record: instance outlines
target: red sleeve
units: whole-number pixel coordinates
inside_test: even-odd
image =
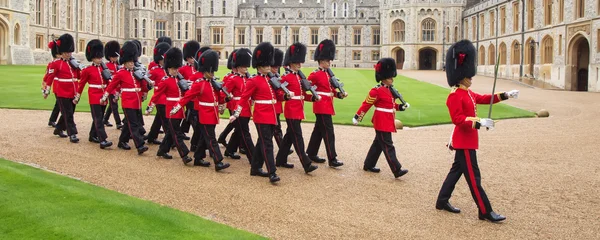
[[[371,89],[368,95],[357,112],[356,113],[359,117],[359,119],[362,119],[364,116],[369,110],[377,100],[377,93],[378,95],[377,89],[373,88],[375,89]]]
[[[111,81],[106,89],[106,92],[113,94],[114,94],[116,89],[120,86],[121,78],[121,74],[118,74],[118,73],[114,75],[112,81]]]
[[[86,84],[89,80],[88,80],[90,75],[89,72],[91,71],[84,69],[81,73],[80,77],[81,77],[77,91],[81,95],[84,89]]]
[[[53,81],[56,76],[57,63],[59,63],[59,61],[54,61],[48,66],[48,70],[46,76],[45,81],[47,85],[48,86],[52,86]]]
[[[479,118],[475,117],[467,117],[463,112],[462,105],[463,107],[461,96],[457,95],[458,94],[451,93],[448,97],[446,104],[447,105],[452,122],[458,127],[465,128],[478,128],[478,122]]]
[[[158,84],[151,99],[149,103],[149,105],[154,105],[154,103],[159,97],[165,93],[167,86],[167,85],[166,81],[159,80]]]
[[[250,99],[254,93],[255,89],[256,91],[256,86],[253,80],[251,80],[246,83],[246,88],[244,92],[242,93],[240,101],[238,101],[238,106],[237,104],[236,109],[241,106],[242,103],[247,103]]]
[[[48,64],[46,70],[44,74],[44,76],[42,80],[44,83],[47,83],[48,71],[52,62]]]
[[[493,94],[495,95],[487,94],[481,95],[471,91],[470,92],[474,98],[476,103],[479,104],[487,104],[489,105],[492,98],[493,96],[494,98],[494,102],[492,103],[497,103],[501,101],[502,99],[500,95],[504,93]]]
[[[144,80],[139,81],[141,82],[141,91],[144,93],[148,93],[149,91],[148,87],[148,83]]]
[[[180,100],[178,103],[180,106],[184,106],[190,101],[194,98],[200,95],[201,91],[204,86],[201,81],[196,81],[191,87]]]

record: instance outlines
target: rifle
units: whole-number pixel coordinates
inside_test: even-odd
[[[497,80],[498,71],[499,65],[500,56],[498,53],[498,55],[495,66],[494,79],[493,87],[491,92],[492,96],[490,101],[490,105],[488,114],[488,118],[491,119],[492,110],[494,99],[495,99],[494,94],[496,86]],[[489,130],[490,128],[488,127],[485,129]]]
[[[306,77],[302,71],[300,70],[298,70],[298,74],[301,79],[300,81],[303,91],[310,91],[313,96],[313,101],[318,99],[321,97],[317,94],[316,90],[316,86],[311,86],[310,82],[306,79]]]
[[[76,59],[72,57],[69,60],[69,64],[73,67],[79,69],[77,70],[82,70],[86,67],[82,64]]]
[[[344,84],[336,77],[330,68],[328,68],[327,71],[330,77],[329,81],[332,87],[336,88],[342,95],[346,95],[346,93],[344,89],[343,88]]]
[[[223,86],[224,85],[220,82],[217,82],[218,78],[214,78],[210,80],[211,84],[213,88],[214,89],[218,91],[222,91],[226,96],[226,101],[228,101],[233,98],[233,96],[232,94],[228,92],[227,88]]]
[[[190,86],[187,80],[179,73],[178,72],[176,77],[178,80],[178,85],[181,91],[185,91],[189,90]]]
[[[392,86],[394,85],[390,86],[390,88],[389,88],[392,94],[395,99],[399,99],[404,106],[406,103],[406,102],[403,98],[403,96],[398,92],[399,91]]]
[[[112,74],[109,69],[103,61],[101,64],[101,66],[102,70],[101,75],[103,78],[103,79],[108,80],[106,81],[112,80],[113,77]]]
[[[148,89],[152,89],[154,85],[153,81],[147,77],[147,70],[139,62],[135,62],[134,70],[133,75],[137,80],[144,80],[146,81],[148,85]]]
[[[275,90],[282,89],[287,96],[290,96],[291,94],[290,90],[285,87],[289,84],[287,82],[281,83],[281,78],[280,78],[272,73],[270,72],[269,71],[268,76],[270,79],[270,81],[269,81],[271,85]]]

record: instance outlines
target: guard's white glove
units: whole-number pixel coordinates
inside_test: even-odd
[[[151,114],[149,113],[152,113],[154,108],[154,105],[150,105],[148,106],[147,107],[145,112],[145,116],[146,114],[147,116]]]
[[[490,128],[494,128],[494,120],[493,120],[489,118],[482,118],[479,120],[479,124],[480,123],[482,127]]]
[[[519,90],[513,90],[506,92],[507,97],[509,98],[513,98],[517,99],[519,94]]]
[[[229,121],[229,123],[235,122],[234,121],[238,118],[234,116],[230,116]]]
[[[79,93],[77,94],[76,94],[72,102],[74,103],[72,104],[78,104],[78,103],[80,99],[81,95]]]
[[[218,106],[219,114],[223,115],[222,114],[224,113],[226,106],[225,104],[221,104]]]
[[[113,102],[117,103],[120,98],[120,95],[122,95],[118,92],[117,92],[112,96],[114,96],[113,101]]]
[[[408,102],[402,106],[402,109],[405,110],[409,108],[410,106],[410,105]]]
[[[144,93],[142,96],[141,100],[144,101],[147,99],[147,93]]]
[[[174,115],[175,114],[182,108],[181,105],[177,104],[177,106],[176,104],[170,112],[170,115]]]
[[[106,102],[109,94],[106,92],[105,92],[101,98],[100,100],[100,104],[101,102],[102,104]]]
[[[357,119],[353,117],[352,120],[352,121],[354,125],[358,125],[358,123],[359,123]]]

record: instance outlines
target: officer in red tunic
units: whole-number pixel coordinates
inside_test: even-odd
[[[109,61],[105,64],[110,70],[113,77],[120,68],[118,61],[120,49],[120,44],[116,41],[110,41],[105,44],[104,50],[105,59]],[[113,92],[109,94],[109,105],[104,116],[104,122],[105,126],[110,127],[114,126],[108,121],[112,113],[114,117],[117,130],[123,127],[119,113],[118,98],[121,92]],[[110,78],[109,83],[113,80]]]
[[[181,106],[185,106],[187,102],[197,99],[199,107],[199,128],[202,135],[201,140],[195,153],[195,165],[203,165],[204,160],[202,158],[208,148],[215,164],[215,171],[219,171],[227,168],[231,165],[223,162],[223,158],[215,136],[215,128],[219,121],[219,104],[224,103],[224,99],[221,99],[219,91],[212,86],[211,81],[214,81],[214,73],[218,71],[219,55],[214,50],[206,50],[197,58],[196,71],[203,73],[203,77],[195,81],[191,88],[173,109],[171,112],[174,113],[180,110]]]
[[[274,138],[277,145],[279,147],[281,146],[282,138],[283,140],[283,135],[281,127],[280,116],[283,112],[283,104],[279,99],[275,105],[275,109],[277,116],[277,125],[274,130]],[[276,48],[274,52],[274,64],[271,68],[271,72],[275,77],[279,78],[281,77],[280,73],[280,69],[282,65],[284,56],[284,52]]]
[[[155,64],[149,70],[149,78],[155,82],[154,91],[156,91],[159,87],[160,83],[166,75],[165,70],[162,63],[164,55],[171,46],[165,42],[161,42],[154,47],[153,54],[153,61]],[[163,96],[154,102],[157,110],[157,114],[154,119],[149,132],[147,142],[149,144],[161,144],[162,142],[157,139],[160,132],[161,125],[165,130],[165,126],[162,122],[162,119],[165,114],[165,107],[166,101]]]
[[[225,85],[228,90],[233,96],[231,101],[233,106],[230,110],[234,112],[239,105],[241,110],[234,124],[234,131],[223,155],[235,159],[239,159],[241,158],[236,152],[239,146],[241,152],[242,146],[246,151],[246,155],[249,161],[252,162],[254,145],[249,130],[249,122],[252,115],[249,98],[246,102],[240,102],[242,95],[245,91],[249,80],[248,67],[250,67],[252,59],[252,54],[250,50],[246,48],[242,48],[237,50],[235,54],[232,55],[232,67],[237,70]]]
[[[397,178],[407,173],[407,169],[401,169],[401,165],[396,157],[396,153],[391,134],[396,132],[395,121],[396,111],[404,111],[411,105],[407,104],[396,104],[394,96],[391,91],[393,87],[393,78],[397,76],[396,64],[394,59],[390,58],[384,58],[379,60],[375,67],[375,75],[376,81],[381,83],[373,87],[352,120],[355,126],[362,120],[364,116],[373,105],[375,106],[375,112],[372,118],[372,122],[376,131],[376,135],[364,162],[363,170],[377,173],[381,170],[375,166],[382,151],[395,177]]]
[[[305,118],[304,113],[304,92],[301,86],[301,79],[299,72],[301,68],[301,64],[305,62],[305,58],[307,50],[303,44],[299,43],[295,43],[287,49],[283,65],[289,66],[289,71],[282,78],[282,82],[288,82],[287,88],[294,93],[294,97],[292,97],[285,103],[283,112],[286,119],[287,127],[286,133],[279,148],[276,158],[276,167],[294,168],[294,165],[287,162],[287,158],[289,153],[289,148],[293,145],[306,173],[316,170],[317,166],[311,164],[311,160],[305,152],[304,139],[302,134],[301,121]]]
[[[55,94],[60,107],[61,116],[53,133],[61,137],[66,137],[62,132],[66,130],[71,142],[74,143],[80,142],[76,135],[78,133],[74,120],[74,116],[75,105],[74,100],[77,93],[78,81],[80,71],[76,66],[72,66],[71,62],[72,54],[75,50],[73,37],[69,34],[64,34],[54,43],[58,46],[58,50],[61,55],[61,60],[52,63],[48,70],[48,75],[46,79],[46,86],[51,87],[54,83],[53,91]]]
[[[192,40],[185,43],[183,47],[183,57],[186,64],[179,69],[179,72],[185,80],[186,78],[191,85],[193,81],[191,79],[196,72],[194,65],[195,65],[195,60],[194,62],[195,55],[201,47],[199,43],[194,40]],[[181,128],[184,133],[188,133],[190,128],[191,124],[197,122],[197,106],[193,103],[196,101],[190,101],[186,107],[185,116],[186,119],[182,122]],[[196,145],[198,141],[197,139],[200,135],[196,134],[196,139],[190,143],[193,147]],[[191,139],[189,137],[185,136],[186,141]]]
[[[223,78],[223,85],[226,86],[228,81],[232,78],[237,71],[237,68],[233,68],[232,64],[233,56],[237,50],[238,49],[234,49],[230,54],[228,58],[227,64],[227,68],[231,70],[231,72],[227,73]],[[227,146],[227,142],[226,139],[229,134],[234,128],[235,123],[229,123],[226,127],[221,133],[218,138],[217,141],[225,147]],[[231,115],[235,106],[233,105],[232,101],[228,101],[225,107],[229,110],[229,114]]]
[[[317,156],[321,141],[324,141],[326,149],[328,161],[330,167],[338,167],[344,164],[337,159],[337,154],[335,146],[335,135],[332,121],[332,117],[335,113],[333,103],[334,96],[340,99],[344,98],[348,95],[339,92],[331,86],[330,81],[331,76],[327,72],[330,66],[331,61],[335,59],[336,50],[333,41],[326,39],[321,42],[316,48],[314,56],[314,60],[318,62],[319,68],[310,74],[308,78],[312,85],[317,87],[316,92],[321,98],[321,100],[313,104],[313,111],[316,116],[316,121],[306,152],[313,161],[319,163],[324,163],[326,160]]]
[[[146,112],[148,115],[156,105],[157,113],[156,117],[160,117],[165,131],[165,136],[163,141],[160,145],[156,155],[165,159],[172,159],[172,156],[168,154],[173,144],[176,148],[185,165],[193,160],[188,155],[189,151],[184,141],[180,126],[183,117],[183,111],[169,115],[169,113],[177,103],[183,95],[179,85],[179,81],[176,77],[178,73],[178,68],[182,66],[183,56],[182,51],[176,47],[164,50],[164,46],[169,45],[166,43],[161,43],[156,46],[156,55],[162,54],[157,64],[161,67],[153,71],[158,75],[158,70],[162,70],[163,77],[160,81],[159,85],[150,101],[149,106]],[[160,101],[165,104],[160,106]]]
[[[142,96],[148,93],[147,83],[143,80],[138,80],[133,76],[133,71],[138,54],[138,49],[136,45],[133,41],[128,41],[123,44],[120,54],[119,62],[123,64],[124,68],[119,70],[113,77],[113,81],[109,84],[107,89],[100,102],[105,102],[108,98],[109,93],[114,91],[117,87],[121,87],[121,92],[122,106],[125,117],[126,124],[122,129],[119,139],[118,147],[125,150],[130,150],[131,148],[128,144],[130,138],[132,138],[138,153],[141,154],[149,149],[144,144],[143,136],[141,131],[143,126],[141,121],[142,115],[141,109],[142,101]]]
[[[48,47],[50,48],[52,57],[52,61],[48,63],[46,71],[43,78],[42,85],[42,91],[44,98],[45,99],[46,99],[50,92],[49,88],[46,84],[48,75],[48,71],[50,67],[50,66],[53,62],[58,60],[61,58],[61,54],[58,53],[58,45],[57,47],[55,43],[56,42],[53,41],[49,42]],[[55,99],[55,103],[48,122],[48,126],[52,127],[56,127],[56,122],[58,118],[60,110],[57,99]],[[62,132],[59,134],[63,134]],[[66,135],[63,136],[66,137]]]
[[[277,124],[275,105],[278,98],[280,99],[284,96],[280,91],[276,93],[269,82],[271,78],[266,75],[270,72],[270,68],[273,64],[274,47],[269,42],[264,42],[255,47],[252,57],[252,67],[258,69],[258,74],[247,82],[247,87],[243,93],[233,116],[230,117],[230,121],[235,121],[245,107],[241,106],[252,98],[254,102],[253,120],[255,124],[259,136],[253,153],[250,175],[257,176],[269,177],[271,184],[280,180],[276,173],[276,169],[273,150],[273,137],[274,129]],[[261,168],[265,164],[268,172],[264,172]],[[294,95],[287,97],[288,99]]]
[[[172,41],[171,38],[164,36],[158,38],[155,43],[155,47],[161,43],[165,43],[169,45],[170,46],[172,45]],[[148,69],[149,71],[159,64],[154,61],[151,61],[148,66]]]
[[[477,161],[476,150],[478,146],[478,131],[481,127],[494,128],[494,120],[487,118],[477,118],[477,104],[490,104],[492,97],[494,103],[511,98],[517,98],[520,91],[514,90],[492,95],[488,94],[482,95],[472,92],[469,88],[472,83],[472,79],[476,72],[475,60],[477,55],[476,50],[472,43],[466,39],[456,43],[449,48],[446,59],[446,73],[448,83],[452,90],[447,99],[446,103],[451,119],[455,126],[448,147],[456,151],[454,162],[442,186],[437,199],[436,208],[454,213],[459,213],[460,209],[453,207],[449,202],[456,183],[464,173],[467,182],[473,198],[479,210],[479,219],[495,222],[506,220],[505,217],[494,212],[486,194],[481,184],[481,176]]]
[[[81,71],[81,77],[77,93],[74,100],[77,104],[87,83],[88,85],[88,98],[93,122],[89,134],[89,141],[92,142],[99,143],[101,149],[112,146],[112,142],[106,140],[107,136],[103,122],[103,114],[106,108],[106,103],[100,103],[100,100],[104,94],[108,83],[101,75],[102,69],[102,59],[104,56],[102,41],[95,39],[88,42],[85,52],[86,59],[93,64]]]

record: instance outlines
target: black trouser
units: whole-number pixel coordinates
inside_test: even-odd
[[[289,151],[289,149],[293,143],[293,145],[300,160],[304,168],[311,165],[311,161],[308,156],[304,150],[305,148],[301,125],[301,120],[297,119],[286,119],[287,126],[286,133],[282,140],[282,142],[279,146],[279,149],[276,158],[278,166],[279,165],[287,163]]]
[[[202,124],[198,124],[200,131],[202,135],[202,138],[198,145],[196,152],[202,152],[205,156],[205,152],[208,148],[210,154],[212,157],[215,163],[221,162],[223,159],[223,157],[217,142],[215,134],[215,125]]]
[[[236,152],[238,147],[242,147],[246,149],[247,153],[246,155],[249,161],[252,163],[254,147],[250,133],[249,129],[249,125],[250,117],[239,117],[234,122],[235,126],[234,127],[234,131],[231,137],[231,139],[226,148],[226,152],[231,153]]]
[[[55,103],[49,119],[49,123],[50,122],[56,123],[60,110],[59,104],[58,103],[58,99],[55,99]]]
[[[139,121],[141,124],[141,126],[139,130],[140,130],[140,133],[143,137],[146,133],[146,131],[144,127],[145,125],[142,111],[140,108],[138,111],[139,113],[137,114],[141,117],[139,117]]]
[[[176,147],[180,156],[183,157],[189,155],[189,150],[186,145],[183,138],[183,134],[181,131],[180,126],[182,119],[167,119],[162,113],[161,118],[165,132],[165,136],[162,143],[159,147],[159,152],[165,153],[169,152],[172,145],[174,144]]]
[[[104,122],[108,122],[112,112],[113,115],[115,120],[115,122],[118,125],[122,123],[121,120],[118,109],[118,102],[115,102],[114,99],[115,98],[114,95],[110,94],[109,97],[109,107],[106,112],[104,116]]]
[[[123,111],[125,116],[124,121],[125,123],[122,129],[121,134],[118,141],[126,143],[129,142],[130,137],[133,140],[136,148],[142,147],[144,144],[143,136],[140,129],[143,129],[141,121],[142,117],[141,111],[139,109],[135,109],[123,108]]]
[[[276,116],[277,121],[277,125],[275,126],[273,135],[276,143],[279,148],[281,147],[281,143],[283,140],[283,134],[281,125],[280,116],[282,114],[277,114]],[[289,152],[289,146],[288,148],[288,154]]]
[[[150,131],[148,134],[148,140],[156,140],[158,137],[160,129],[162,125],[161,117],[158,116],[161,115],[165,116],[165,105],[161,104],[156,104],[157,113],[151,126]]]
[[[256,126],[259,137],[258,136],[256,147],[254,148],[253,157],[251,164],[252,169],[257,169],[262,168],[262,165],[265,164],[268,172],[271,174],[276,172],[276,168],[274,159],[273,146],[273,134],[275,125],[267,124],[255,124]]]
[[[395,148],[392,139],[392,132],[384,132],[376,130],[376,135],[371,146],[364,162],[364,168],[371,168],[375,167],[380,156],[382,151],[393,173],[397,172],[401,169],[401,165],[397,158]]]
[[[60,113],[61,115],[57,123],[56,129],[60,131],[65,131],[66,129],[68,135],[70,136],[78,133],[74,119],[75,104],[73,102],[73,98],[65,98],[57,97],[57,101],[59,105]]]
[[[463,174],[468,184],[473,198],[479,210],[483,215],[493,211],[491,205],[485,192],[481,185],[481,180],[480,173],[477,161],[476,150],[472,149],[455,149],[455,159],[439,193],[437,201],[441,203],[448,202],[455,187],[455,185]]]
[[[195,109],[191,109],[188,116],[187,114],[187,121],[190,121],[190,124],[194,132],[190,141],[190,145],[193,146],[197,146],[201,143],[202,139],[202,136],[200,128],[199,118],[199,114],[197,110]]]
[[[310,156],[317,156],[320,146],[322,140],[324,141],[327,153],[327,157],[329,161],[336,159],[337,155],[335,147],[335,138],[334,129],[332,121],[332,116],[324,114],[316,114],[316,119],[315,126],[312,133],[307,149],[306,153]]]
[[[191,125],[193,123],[194,123],[192,118],[186,117],[186,121],[183,121],[181,125],[182,132],[187,133],[188,133]],[[194,106],[194,101],[191,101],[187,103],[186,106],[185,116],[190,116],[190,111],[195,111]]]
[[[228,125],[226,127],[219,136],[218,141],[226,141],[226,139],[230,132],[234,129],[235,123],[231,122],[233,123],[228,123]],[[229,110],[230,116],[233,115],[233,111],[231,110]],[[231,139],[233,139],[232,137]]]
[[[96,138],[98,138],[100,142],[107,140],[107,136],[103,122],[103,115],[107,105],[91,104],[90,107],[93,121],[89,134],[90,138],[98,137]]]

